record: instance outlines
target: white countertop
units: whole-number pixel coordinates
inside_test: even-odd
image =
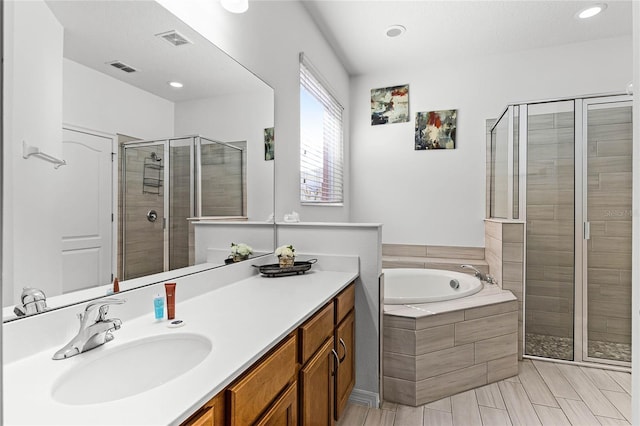
[[[187,322],[183,328],[171,329],[166,327],[166,322],[156,322],[150,313],[123,322],[121,329],[114,332],[115,340],[96,349],[65,360],[55,361],[51,359],[54,352],[66,342],[35,354],[4,365],[4,424],[73,425],[143,425],[178,424],[223,389],[283,338],[356,278],[358,272],[340,272],[313,270],[303,275],[275,278],[251,277],[176,304],[176,317]],[[105,403],[85,405],[67,405],[55,401],[51,395],[53,383],[66,372],[80,364],[101,356],[108,351],[137,339],[171,333],[193,333],[208,336],[214,348],[200,364],[177,378],[143,393],[126,398]],[[101,383],[88,383],[84,391],[89,392]]]

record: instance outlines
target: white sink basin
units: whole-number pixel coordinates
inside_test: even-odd
[[[53,398],[60,403],[75,405],[102,403],[125,398],[144,392],[161,385],[185,373],[200,363],[211,352],[212,346],[210,340],[201,335],[186,333],[178,333],[155,336],[136,340],[109,350],[107,346],[103,347],[104,351],[98,356],[81,363],[60,377],[54,384],[52,391]]]

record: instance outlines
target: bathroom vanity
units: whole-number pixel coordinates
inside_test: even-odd
[[[355,288],[352,283],[283,340],[244,373],[233,383],[205,404],[182,425],[241,425],[254,424],[259,425],[276,424],[289,425],[332,424],[342,414],[355,383],[355,362],[354,353],[355,341],[354,312]]]
[[[65,360],[52,361],[52,356],[77,330],[75,314],[84,309],[83,304],[5,324],[5,346],[18,345],[29,332],[35,350],[5,350],[4,379],[4,420],[6,424],[173,424],[212,425],[271,424],[276,420],[289,424],[307,424],[323,416],[329,424],[341,414],[355,381],[354,281],[358,276],[358,258],[346,256],[337,262],[321,258],[313,270],[303,275],[274,278],[261,277],[249,264],[198,273],[176,280],[176,316],[186,324],[178,328],[167,328],[168,321],[154,321],[152,300],[162,283],[120,294],[128,303],[111,307],[108,316],[122,318],[122,328],[114,332],[114,340],[97,348]],[[136,378],[149,368],[160,381],[146,390]],[[69,387],[67,381],[75,376],[86,377],[86,383]],[[175,350],[184,362],[167,362],[167,354]],[[54,347],[46,334],[56,334]],[[60,389],[66,386],[68,391],[62,396]],[[154,347],[167,348],[161,354]],[[130,359],[117,355],[131,353]],[[105,365],[104,372],[93,367]],[[91,375],[77,374],[88,370]]]

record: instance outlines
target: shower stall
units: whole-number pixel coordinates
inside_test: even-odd
[[[509,104],[490,131],[489,213],[492,218],[519,220],[525,222],[523,288],[524,355],[579,362],[599,363],[630,368],[631,354],[631,231],[632,209],[632,104],[630,95],[614,95]]]
[[[118,273],[124,280],[187,266],[193,265],[193,240],[192,229],[189,225],[189,218],[220,217],[246,217],[246,142],[225,143],[199,136],[186,136],[176,138],[148,141],[134,141],[121,144],[120,201],[120,232]]]

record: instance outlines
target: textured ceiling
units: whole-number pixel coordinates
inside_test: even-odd
[[[595,1],[553,0],[541,1],[519,0],[477,0],[473,1],[439,0],[392,1],[376,0],[302,0],[304,5],[349,72],[354,75],[397,67],[399,63],[408,66],[437,66],[438,62],[473,56],[489,55],[615,37],[632,36],[631,1],[609,0],[605,12],[588,20],[579,20],[574,17],[577,12]],[[386,29],[393,24],[401,24],[407,28],[405,35],[392,39],[385,36]]]

